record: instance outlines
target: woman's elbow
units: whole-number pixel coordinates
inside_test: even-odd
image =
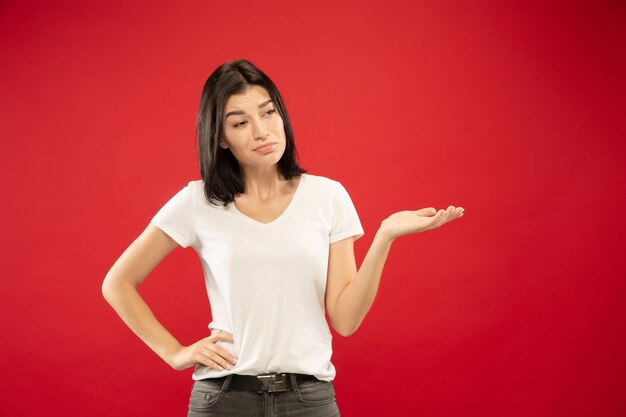
[[[354,332],[355,331],[352,331],[348,332],[339,332],[337,333],[344,337],[348,337],[352,335]]]
[[[343,326],[333,325],[333,330],[334,328],[335,332],[344,337],[348,337],[352,335],[357,329],[359,327],[351,327]]]
[[[102,283],[101,288],[102,295],[106,301],[110,303],[111,298],[114,291],[113,285],[113,281],[108,274],[104,279]]]
[[[116,276],[109,273],[105,277],[102,283],[101,287],[101,291],[104,298],[110,304],[112,301],[122,288],[123,283],[120,279],[116,278]]]

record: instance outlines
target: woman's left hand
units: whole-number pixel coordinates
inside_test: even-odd
[[[445,210],[437,210],[431,207],[413,211],[401,211],[393,214],[386,219],[382,221],[379,231],[392,240],[403,235],[430,230],[439,227],[448,222],[463,216],[465,210],[461,207],[450,206]]]

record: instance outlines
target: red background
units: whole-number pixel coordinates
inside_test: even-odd
[[[409,415],[432,416],[626,416],[626,317],[624,273],[625,83],[626,6],[620,1],[545,2],[541,1],[384,1],[364,2],[120,2],[3,2],[0,6],[0,40],[2,216],[0,311],[3,339],[0,348],[0,414],[10,416],[170,416],[186,414],[192,369],[177,373],[166,365],[125,326],[101,295],[101,282],[114,261],[144,228],[159,208],[190,180],[199,178],[192,133],[201,89],[208,75],[224,60],[247,57],[269,75],[281,90],[291,117],[302,164],[311,173],[337,179],[349,190],[367,234],[355,244],[359,266],[381,220],[396,210],[463,205],[466,216],[434,231],[404,237],[393,244],[375,303],[360,329],[348,339],[334,333],[337,400],[343,416]],[[160,264],[140,289],[156,316],[185,345],[208,335],[209,309],[197,254],[180,248]]]

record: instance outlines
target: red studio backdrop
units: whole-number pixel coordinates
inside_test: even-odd
[[[359,266],[381,221],[395,211],[452,205],[465,207],[465,216],[437,230],[402,237],[393,243],[374,305],[356,333],[347,338],[332,332],[337,401],[343,416],[626,416],[626,286],[624,278],[625,90],[626,7],[622,1],[321,1],[313,2],[272,1],[102,2],[4,1],[0,6],[0,168],[3,177],[0,306],[0,416],[183,416],[187,412],[192,370],[174,371],[129,330],[102,297],[100,284],[111,266],[162,205],[190,180],[200,179],[193,136],[200,91],[208,75],[224,61],[242,57],[258,65],[279,86],[291,118],[301,163],[311,173],[339,180],[350,193],[366,233],[354,246]],[[192,249],[177,249],[158,266],[139,289],[158,319],[185,345],[207,336],[210,311],[198,256]]]

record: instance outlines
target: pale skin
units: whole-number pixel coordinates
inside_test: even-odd
[[[240,212],[262,223],[267,223],[277,218],[287,207],[299,183],[299,178],[285,180],[280,174],[276,164],[284,153],[286,142],[283,121],[265,89],[259,86],[250,86],[245,93],[232,95],[226,102],[224,110],[224,133],[219,145],[224,149],[229,148],[239,162],[245,177],[245,192],[236,197],[235,204]],[[139,286],[156,266],[169,254],[179,246],[173,239],[150,223],[113,265],[102,283],[103,295],[127,325],[158,355],[175,370],[182,370],[200,364],[219,370],[231,369],[238,359],[217,343],[221,341],[234,342],[233,335],[224,331],[214,333],[187,346],[182,345],[156,318],[137,290]],[[401,236],[435,229],[464,215],[463,207],[449,206],[441,211],[431,207],[413,211],[399,211],[383,220],[359,269],[357,269],[354,253],[354,238],[350,237],[330,244],[325,303],[330,325],[340,335],[349,336],[358,329],[374,301],[386,259],[393,241]],[[262,154],[253,150],[260,144],[276,143],[272,150]]]

